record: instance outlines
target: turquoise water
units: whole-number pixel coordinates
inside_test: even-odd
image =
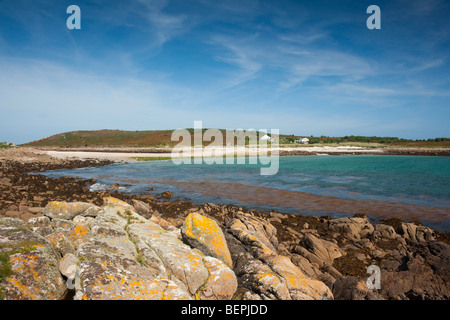
[[[299,212],[299,206],[288,204],[265,205],[254,199],[261,198],[261,193],[266,193],[269,199],[272,192],[290,191],[289,196],[291,201],[296,192],[305,199],[305,194],[363,201],[372,201],[421,206],[427,208],[438,208],[443,214],[441,219],[433,224],[444,228],[448,227],[449,222],[445,213],[450,213],[450,157],[400,156],[353,156],[312,156],[280,157],[279,171],[276,175],[264,176],[259,174],[261,165],[238,164],[230,165],[175,165],[170,160],[162,161],[137,162],[110,165],[105,167],[50,171],[45,174],[52,176],[66,176],[79,177],[84,179],[93,178],[99,182],[91,189],[100,189],[117,182],[125,187],[121,191],[135,193],[150,192],[151,188],[156,188],[155,193],[169,190],[174,192],[174,197],[199,203],[208,202],[237,204],[256,209],[276,209],[283,212],[314,214],[333,213],[348,213],[348,209],[340,209],[338,204],[335,210],[308,209],[307,212]],[[238,202],[231,189],[239,189],[241,193]],[[426,211],[422,210],[422,219],[427,220]],[[250,195],[243,201],[242,193]]]

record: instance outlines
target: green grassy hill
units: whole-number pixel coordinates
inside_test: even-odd
[[[58,134],[24,144],[24,146],[37,147],[115,147],[123,146],[134,147],[159,147],[170,146],[176,143],[170,141],[172,130],[137,131],[107,130],[97,130],[93,131],[75,131]]]
[[[105,147],[157,147],[161,148],[166,147],[174,147],[179,141],[171,141],[172,130],[125,131],[119,130],[95,130],[93,131],[75,131],[58,134],[24,144],[23,146],[38,147],[88,148]],[[322,136],[320,137],[307,136],[310,140],[309,145],[354,145],[372,147],[410,147],[414,148],[421,147],[439,147],[450,148],[450,138],[440,138],[424,140],[415,140],[403,139],[395,137],[377,137],[355,136],[333,137]],[[297,145],[295,141],[306,136],[285,135],[280,135],[279,140],[280,146],[293,146]],[[192,144],[194,140],[194,129],[186,129],[190,132]],[[225,140],[226,135],[224,129],[220,129]],[[211,142],[203,142],[205,146]],[[204,128],[203,132],[208,129]]]
[[[178,144],[178,141],[171,141],[171,137],[173,130],[132,131],[112,130],[97,130],[93,131],[75,131],[58,134],[38,140],[23,144],[23,146],[34,147],[61,147],[72,148],[89,147],[91,148],[100,147],[172,147]],[[194,129],[187,129],[191,135],[191,142],[194,143]],[[224,129],[220,129],[225,140],[226,134]],[[203,141],[203,145],[208,145],[210,142]],[[208,129],[204,128],[203,132]]]

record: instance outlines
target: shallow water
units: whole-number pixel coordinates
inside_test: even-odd
[[[93,188],[100,189],[117,182],[125,188],[120,191],[136,193],[148,192],[153,188],[157,189],[152,192],[173,191],[175,197],[200,203],[206,202],[231,203],[262,210],[275,209],[282,212],[321,215],[340,215],[363,213],[375,217],[397,217],[409,220],[419,220],[437,229],[445,231],[450,230],[450,157],[402,156],[383,156],[354,155],[350,156],[312,156],[280,157],[280,167],[277,175],[267,176],[260,175],[260,164],[254,164],[214,165],[175,165],[169,160],[116,164],[103,167],[48,171],[48,176],[77,176],[81,178],[95,178],[97,183]]]

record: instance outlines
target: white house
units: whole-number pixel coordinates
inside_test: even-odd
[[[260,139],[262,141],[270,141],[271,139],[272,138],[268,135],[267,134],[263,135]]]
[[[301,138],[303,139],[299,139],[294,142],[298,143],[307,144],[309,143],[309,139],[307,138]]]

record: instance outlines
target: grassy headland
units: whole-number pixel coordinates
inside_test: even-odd
[[[172,130],[122,131],[124,130],[94,130],[92,131],[75,131],[62,133],[24,144],[23,146],[32,147],[75,148],[124,147],[138,147],[169,148],[173,147],[179,143],[179,141],[171,141]],[[279,139],[280,147],[324,146],[354,146],[368,148],[450,148],[450,138],[439,138],[424,140],[416,140],[393,137],[380,137],[352,136],[336,137],[320,136],[322,137],[290,135],[280,134]],[[305,137],[309,139],[309,144],[305,145],[297,142],[300,139]],[[191,136],[192,144],[194,140],[194,129],[187,129]],[[226,135],[224,129],[219,129],[225,140]],[[204,146],[208,145],[212,142],[207,141],[203,141]],[[249,145],[249,139],[246,139],[246,144]],[[215,145],[221,143],[214,141]],[[224,146],[227,141],[223,141]]]

